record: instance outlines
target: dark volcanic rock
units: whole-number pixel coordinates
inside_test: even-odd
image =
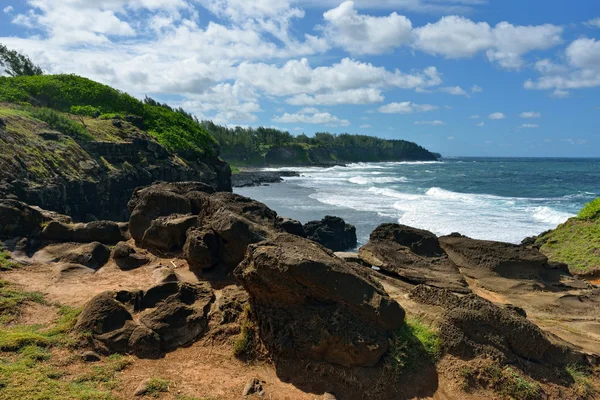
[[[425,284],[461,293],[470,293],[467,283],[456,265],[450,260],[441,247],[436,236],[430,232],[396,224],[383,224],[373,231],[367,244],[359,249],[359,256],[366,262],[413,284]]]
[[[0,199],[0,238],[12,238],[18,236],[29,236],[34,235],[40,232],[42,223],[46,221],[41,212],[31,207],[26,204],[16,200],[4,199]]]
[[[244,187],[259,186],[263,184],[276,183],[282,182],[284,177],[300,176],[298,173],[290,171],[242,171],[242,172],[232,175],[232,187]]]
[[[235,275],[250,294],[253,313],[257,321],[261,338],[271,352],[285,356],[321,360],[345,366],[374,366],[388,349],[391,332],[404,324],[404,310],[388,296],[381,286],[369,277],[367,271],[355,264],[345,262],[317,243],[289,234],[281,234],[271,240],[249,246],[246,259],[235,269]]]
[[[567,365],[573,363],[585,362],[585,356],[572,348],[569,344],[547,334],[510,307],[502,308],[474,294],[461,297],[437,288],[417,286],[411,294],[411,299],[423,303],[442,307],[446,310],[439,328],[439,333],[444,350],[453,355],[468,359],[483,355],[493,358],[503,363],[514,363],[521,359],[552,365]]]
[[[98,242],[86,244],[78,244],[68,243],[57,245],[47,246],[41,251],[50,257],[50,262],[60,263],[75,266],[83,266],[93,270],[97,270],[104,266],[109,260],[111,251],[108,247]]]
[[[126,231],[127,225],[122,226],[118,223],[110,221],[96,221],[85,224],[70,224],[57,221],[50,221],[42,232],[42,238],[46,240],[61,242],[72,242],[87,243],[96,241],[106,244],[113,244],[123,240],[127,239],[127,235]]]
[[[150,226],[145,232],[141,242],[143,247],[158,249],[166,251],[172,251],[181,250],[185,244],[187,231],[191,228],[199,225],[200,221],[197,216],[189,215],[179,215],[175,214],[167,217],[159,217],[153,220]]]
[[[105,292],[95,297],[87,303],[79,318],[75,328],[82,332],[90,332],[97,343],[100,350],[107,352],[132,353],[144,358],[155,358],[166,351],[170,351],[195,341],[206,332],[208,325],[208,315],[211,305],[214,301],[214,295],[208,284],[196,284],[169,282],[150,289],[146,292]],[[137,314],[141,315],[137,321],[132,317]]]
[[[193,230],[188,231],[186,242],[183,251],[184,256],[187,261],[192,272],[198,272],[202,270],[216,266],[219,260],[220,248],[220,238],[211,230],[191,229]]]
[[[320,221],[312,221],[305,224],[304,228],[307,238],[321,244],[327,248],[334,251],[343,251],[357,247],[356,228],[350,224],[346,224],[344,220],[338,217],[330,216],[326,216]]]
[[[306,233],[302,224],[298,221],[293,219],[287,218],[281,218],[278,224],[281,229],[286,232],[294,235],[302,237],[306,237]]]
[[[138,254],[135,249],[130,246],[124,242],[119,242],[114,248],[112,252],[112,256],[116,263],[118,267],[122,270],[131,270],[140,267],[150,262],[149,258],[141,254]]]

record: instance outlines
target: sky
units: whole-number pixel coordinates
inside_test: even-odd
[[[48,73],[73,73],[102,82],[141,98],[146,95],[190,111],[199,118],[230,126],[267,126],[310,136],[316,132],[353,133],[413,141],[445,156],[465,156],[600,157],[600,0],[513,0],[161,0],[0,0],[0,43],[26,54]]]

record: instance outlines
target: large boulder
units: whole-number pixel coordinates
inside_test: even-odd
[[[198,273],[204,269],[211,268],[217,265],[219,261],[220,249],[220,239],[215,232],[209,229],[192,229],[188,232],[183,251],[184,257],[188,262],[190,270],[195,273]]]
[[[131,270],[142,266],[147,264],[151,261],[147,256],[138,253],[135,249],[124,242],[119,242],[113,249],[111,255],[118,267],[122,270]]]
[[[373,231],[367,244],[359,249],[359,257],[370,265],[375,266],[386,272],[396,276],[403,280],[416,285],[424,284],[449,290],[460,293],[470,293],[470,289],[458,268],[448,257],[440,245],[437,237],[430,232],[397,224],[382,224]]]
[[[86,304],[75,327],[78,331],[90,333],[97,345],[99,351],[125,353],[131,353],[144,358],[154,358],[163,353],[191,343],[201,337],[208,329],[208,316],[211,306],[215,299],[213,291],[207,283],[197,284],[170,282],[152,288],[145,292],[137,291],[105,292],[95,297]]]
[[[41,237],[46,240],[61,242],[72,242],[87,243],[96,241],[105,244],[114,244],[127,239],[127,224],[125,224],[109,221],[96,221],[88,223],[72,224],[53,220],[44,227]]]
[[[515,363],[521,359],[551,365],[564,365],[586,362],[586,356],[575,350],[573,346],[543,331],[524,316],[522,310],[509,306],[501,307],[474,294],[461,297],[442,289],[418,285],[410,294],[411,299],[420,303],[442,307],[445,311],[439,329],[439,333],[442,345],[446,352],[464,359],[470,359],[480,356],[490,357],[502,363]]]
[[[64,265],[77,266],[82,266],[92,270],[97,270],[104,266],[109,260],[111,252],[108,247],[98,242],[94,242],[86,244],[82,244],[66,243],[47,246],[34,255],[34,258],[42,262],[52,262]]]
[[[374,366],[387,351],[392,332],[404,324],[404,310],[390,298],[380,285],[371,278],[368,271],[355,264],[346,262],[315,242],[289,234],[280,234],[270,240],[248,246],[247,256],[234,272],[236,277],[248,291],[261,338],[269,350],[276,355],[325,361],[344,366]]]
[[[7,239],[17,237],[24,237],[38,234],[41,230],[41,226],[46,220],[40,211],[31,207],[26,204],[16,200],[6,199],[0,199],[0,238]]]
[[[356,228],[352,225],[346,224],[344,220],[338,217],[330,216],[326,216],[320,221],[310,221],[304,225],[304,229],[307,238],[316,242],[333,251],[343,251],[355,248],[357,244]]]
[[[191,228],[199,225],[200,221],[197,216],[189,215],[179,215],[175,214],[167,217],[159,217],[153,220],[143,236],[141,243],[144,248],[152,248],[167,251],[172,251],[181,250],[185,244],[187,231]]]

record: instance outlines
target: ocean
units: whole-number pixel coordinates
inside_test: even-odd
[[[305,222],[321,218],[326,215],[336,215],[356,226],[359,244],[366,243],[371,232],[381,223],[394,222],[428,230],[440,235],[458,232],[473,238],[518,243],[524,238],[554,228],[576,214],[584,204],[600,196],[600,159],[449,158],[439,162],[407,162],[359,163],[328,168],[308,167],[280,168],[299,172],[301,176],[286,178],[284,182],[267,186],[234,189],[236,193],[261,201],[281,215]]]

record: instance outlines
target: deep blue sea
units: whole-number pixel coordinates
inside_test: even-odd
[[[413,162],[361,163],[329,168],[281,168],[300,172],[300,177],[286,178],[284,183],[252,188],[238,188],[234,192],[262,201],[281,215],[305,222],[329,215],[339,216],[356,226],[360,244],[365,243],[374,228],[383,222],[395,222],[429,230],[440,235],[456,232],[475,238],[518,243],[524,238],[555,227],[577,213],[584,204],[600,196],[600,159],[451,158],[438,162]]]

